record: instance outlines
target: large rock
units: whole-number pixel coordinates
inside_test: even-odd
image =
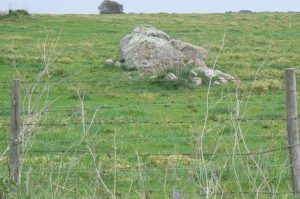
[[[169,35],[149,25],[144,25],[142,26],[137,26],[130,35],[125,36],[121,41],[120,54],[120,62],[128,68],[135,68],[139,70],[140,74],[156,74],[157,72],[169,67],[184,67],[187,65],[192,65],[196,67],[198,71],[191,71],[194,77],[198,75],[199,71],[199,67],[203,69],[202,74],[209,76],[221,76],[220,83],[226,83],[236,79],[229,75],[220,71],[214,71],[205,66],[205,59],[207,56],[207,51],[203,48],[175,39],[171,39]],[[212,72],[215,75],[211,75]]]
[[[168,67],[179,66],[183,66],[190,62],[204,64],[204,59],[206,58],[207,52],[204,48],[199,47],[177,40],[173,40],[165,33],[150,26],[138,26],[133,30],[132,34],[128,35],[122,39],[121,43],[120,56],[120,60],[125,63],[123,64],[130,68],[137,68],[140,72],[144,73],[155,72],[164,68]]]

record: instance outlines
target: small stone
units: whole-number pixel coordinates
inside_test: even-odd
[[[188,65],[194,65],[195,63],[195,61],[194,60],[190,60],[189,62],[188,60]]]
[[[194,77],[193,76],[192,81],[194,84],[194,85],[198,86],[202,85],[202,79],[199,77]]]
[[[154,75],[149,78],[151,79],[156,79],[157,77],[157,75]]]
[[[122,65],[120,61],[116,61],[115,66],[117,67],[121,67]]]
[[[201,67],[205,66],[205,62],[204,61],[200,59],[196,59],[195,64],[195,66],[200,67]]]
[[[107,59],[105,63],[105,64],[109,65],[113,65],[113,63],[114,63],[112,59]]]
[[[174,81],[178,80],[178,77],[172,73],[168,73],[165,77],[164,80],[169,81]]]
[[[219,70],[214,70],[209,68],[205,66],[201,67],[196,67],[191,70],[191,75],[195,76],[193,77],[198,77],[194,75],[197,74],[199,77],[200,75],[206,77],[206,79],[214,78],[218,79],[212,83],[216,85],[230,83],[230,82],[234,82],[234,83],[238,82],[234,77],[230,75]]]
[[[174,195],[174,199],[180,199],[180,193],[177,191],[176,191],[172,194]]]
[[[223,77],[219,77],[219,80],[221,84],[225,84],[229,82],[228,81],[227,79]]]
[[[192,69],[190,72],[191,76],[196,77],[198,76],[198,73],[194,70]]]

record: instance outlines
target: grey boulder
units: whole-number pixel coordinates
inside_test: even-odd
[[[204,61],[207,55],[207,51],[203,48],[188,43],[173,39],[170,39],[170,36],[163,32],[151,26],[146,25],[136,27],[131,34],[124,37],[121,41],[120,55],[120,59],[124,64],[126,66],[130,68],[135,68],[139,70],[141,74],[154,73],[168,67],[184,67],[188,63],[198,63],[199,66],[204,64]]]
[[[231,82],[239,82],[232,76],[219,70],[215,70],[208,68],[205,64],[205,60],[208,54],[206,49],[176,39],[172,39],[166,33],[148,25],[142,25],[135,28],[132,33],[126,36],[121,40],[120,51],[120,63],[129,68],[134,68],[138,70],[140,75],[150,74],[151,75],[157,75],[158,72],[168,68],[175,67],[179,69],[182,67],[188,67],[193,66],[194,68],[190,72],[191,78],[190,80],[196,85],[200,85],[211,78],[213,84],[223,84]],[[178,80],[178,77],[170,73],[165,76],[165,80],[172,81]]]

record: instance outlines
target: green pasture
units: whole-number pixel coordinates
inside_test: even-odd
[[[21,97],[22,136],[20,145],[22,188],[20,195],[10,192],[6,197],[32,198],[173,198],[173,193],[178,190],[183,198],[270,198],[274,196],[278,198],[293,198],[292,194],[290,168],[286,128],[284,70],[290,67],[299,68],[300,58],[300,14],[265,13],[261,14],[161,14],[87,15],[35,15],[24,18],[9,17],[0,19],[0,177],[8,178],[8,148],[10,139],[10,124],[12,81],[16,77],[22,80]],[[221,70],[240,79],[241,84],[217,85],[203,85],[199,87],[184,84],[153,81],[150,77],[140,77],[137,71],[129,71],[119,67],[104,65],[107,58],[118,59],[120,40],[136,26],[141,24],[149,24],[168,33],[172,37],[204,47],[208,50],[207,66]],[[221,48],[223,37],[225,42],[224,49]]]

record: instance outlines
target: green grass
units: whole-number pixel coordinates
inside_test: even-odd
[[[285,116],[284,69],[290,67],[299,68],[300,58],[300,14],[245,14],[207,14],[171,15],[167,14],[145,15],[141,14],[111,15],[34,15],[29,18],[8,18],[0,19],[0,81],[4,82],[0,86],[0,153],[5,152],[9,138],[11,80],[17,76],[14,63],[24,82],[22,86],[22,106],[23,120],[30,118],[30,114],[26,116],[28,104],[24,93],[31,85],[25,82],[31,82],[43,68],[42,50],[50,57],[48,74],[41,81],[46,81],[49,73],[50,96],[34,94],[31,103],[36,102],[35,112],[42,108],[46,99],[51,103],[49,107],[39,118],[43,124],[29,131],[32,135],[22,171],[22,198],[50,198],[55,196],[59,198],[107,198],[108,194],[103,185],[96,180],[95,166],[88,150],[88,145],[96,154],[96,166],[109,190],[113,191],[115,182],[117,198],[158,198],[173,197],[173,191],[178,190],[184,198],[199,198],[199,194],[204,194],[208,186],[212,192],[251,192],[255,191],[287,193],[291,191],[289,163],[287,149],[261,155],[253,155],[253,159],[247,155],[228,156],[223,153],[248,153],[241,139],[234,150],[234,144],[237,140],[236,121],[231,121],[236,107],[235,85],[212,86],[208,122],[203,141],[203,158],[196,155],[200,150],[198,143],[206,108],[205,104],[207,85],[197,88],[180,84],[172,85],[162,85],[156,82],[144,81],[138,76],[138,71],[127,71],[120,68],[105,65],[105,60],[109,58],[117,59],[120,39],[140,24],[149,24],[168,33],[175,38],[208,48],[209,54],[206,64],[211,68],[219,52],[223,36],[226,32],[226,44],[215,67],[241,79],[240,91],[237,95],[241,101],[240,112],[247,118],[240,123],[248,150],[257,152],[287,145]],[[84,99],[86,122],[90,122],[96,109],[95,121],[87,134],[83,135],[81,122],[80,101],[76,91],[80,91]],[[7,160],[3,158],[0,162],[0,177],[8,177]],[[34,93],[40,93],[46,84],[38,84]],[[269,194],[261,193],[258,198],[270,198]],[[246,194],[245,198],[254,198],[255,194]],[[241,197],[240,193],[235,193],[232,197]],[[261,170],[256,169],[255,159]],[[251,98],[247,97],[253,87]],[[288,198],[292,195],[277,195]],[[55,82],[61,80],[73,83]],[[26,189],[26,179],[30,181]],[[254,77],[260,80],[253,83]],[[79,82],[87,80],[96,82]],[[263,175],[268,183],[264,182]]]

